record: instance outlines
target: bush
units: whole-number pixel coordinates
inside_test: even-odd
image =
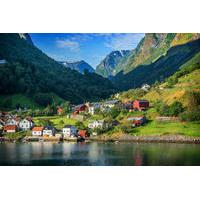
[[[184,109],[182,103],[178,102],[177,101],[173,103],[169,106],[163,102],[161,101],[157,101],[159,102],[156,102],[154,106],[155,106],[156,111],[161,115],[166,116],[177,116],[184,111]]]
[[[168,116],[169,114],[169,106],[165,104],[165,103],[161,101],[157,101],[154,105],[155,108],[157,112],[161,115]]]
[[[171,116],[177,116],[184,111],[184,109],[182,103],[178,102],[175,102],[169,106],[169,108],[168,115]]]
[[[190,112],[192,111],[186,111],[180,114],[179,116],[182,121],[189,121],[187,122],[194,121],[200,121],[200,109],[198,109],[195,111]]]

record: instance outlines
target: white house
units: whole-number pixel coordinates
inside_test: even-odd
[[[43,130],[43,136],[47,136],[52,137],[50,136],[55,136],[55,128],[51,126],[45,126]]]
[[[32,130],[32,135],[35,136],[42,136],[43,134],[43,129],[45,128],[41,127],[34,127]]]
[[[142,90],[147,91],[149,90],[151,86],[147,84],[143,84],[141,88]]]
[[[24,119],[19,122],[19,128],[22,130],[26,131],[31,129],[34,125],[34,122],[30,119],[26,118]]]
[[[88,124],[88,128],[89,128],[93,129],[98,128],[102,129],[104,126],[105,125],[104,120],[95,120],[97,121],[93,121]]]
[[[77,128],[75,126],[71,125],[66,125],[63,129],[63,136],[66,137],[75,137],[77,134]]]
[[[96,103],[89,105],[88,108],[88,113],[91,113],[89,114],[94,115],[96,110],[100,108],[100,104]]]
[[[5,125],[14,125],[18,126],[19,124],[20,119],[18,118],[10,118],[6,120]]]

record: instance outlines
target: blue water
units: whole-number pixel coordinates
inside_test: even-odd
[[[194,144],[174,144],[142,143],[138,144],[134,143],[99,143],[95,142],[89,143],[54,143],[46,142],[42,143],[36,142],[31,143],[6,143],[0,144],[0,165],[13,166],[25,165],[36,166],[136,166],[142,165],[151,166],[179,166],[200,165],[200,145]]]

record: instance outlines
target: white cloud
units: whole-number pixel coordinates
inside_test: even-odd
[[[59,39],[56,41],[57,47],[62,48],[66,48],[70,50],[72,52],[79,52],[80,50],[80,46],[78,42],[77,41],[73,41],[68,39]]]
[[[119,50],[134,49],[137,45],[141,39],[144,35],[145,34],[133,33],[125,33],[123,34],[113,34],[112,37],[110,37],[108,38],[106,44],[105,42],[105,46],[112,49],[113,50]]]

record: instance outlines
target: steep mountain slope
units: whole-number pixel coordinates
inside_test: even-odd
[[[129,72],[135,68],[140,65],[144,65],[153,63],[154,62],[161,56],[166,54],[170,47],[186,43],[200,38],[200,34],[198,33],[146,33],[145,36],[138,45],[136,49],[133,52],[128,58],[126,64],[122,68],[125,74]]]
[[[96,67],[96,73],[104,77],[108,77],[116,74],[116,66],[126,58],[127,58],[130,52],[129,50],[124,50],[120,51],[113,51],[102,60],[100,64]]]
[[[125,74],[126,73],[129,72],[135,68],[139,65],[144,64],[149,64],[153,62],[166,52],[170,47],[171,42],[174,38],[176,34],[172,33],[166,34],[168,33],[146,33],[145,36],[138,45],[134,52],[129,56],[128,61],[126,65],[123,70]]]
[[[35,100],[45,100],[42,102],[51,103],[51,97],[50,93],[54,93],[58,96],[73,103],[80,103],[84,101],[96,100],[107,97],[116,90],[115,89],[109,80],[105,79],[98,75],[93,73],[87,73],[83,75],[75,71],[65,67],[57,62],[50,58],[45,54],[33,45],[28,42],[22,37],[22,38],[17,34],[0,34],[0,56],[8,61],[6,65],[0,67],[0,95],[11,95],[21,93],[30,97]]]
[[[91,73],[95,71],[92,66],[85,62],[86,61],[80,60],[82,61],[72,62],[59,62],[65,66],[77,71],[83,74],[85,69],[86,70],[87,70]]]
[[[162,81],[177,71],[180,67],[182,65],[190,59],[197,53],[200,51],[200,39],[182,45],[171,47],[165,54],[161,56],[152,63],[151,64],[141,65],[138,66],[127,74],[124,74],[121,72],[115,76],[112,80],[115,85],[121,90],[126,90],[131,88],[140,87],[144,83],[153,84],[156,80],[161,81]]]
[[[187,43],[188,42],[199,39],[200,37],[200,33],[177,33],[173,40],[172,39],[171,46],[174,46]]]
[[[153,104],[158,101],[162,101],[169,105],[177,101],[182,102],[183,106],[188,107],[192,103],[191,98],[191,94],[196,94],[194,95],[199,96],[199,102],[200,100],[200,78],[199,80],[200,74],[200,52],[183,64],[177,72],[171,76],[164,82],[158,85],[153,86],[148,92],[138,89],[131,89],[125,92],[120,93],[118,98],[124,102],[138,98],[145,99],[149,100],[151,104]]]

